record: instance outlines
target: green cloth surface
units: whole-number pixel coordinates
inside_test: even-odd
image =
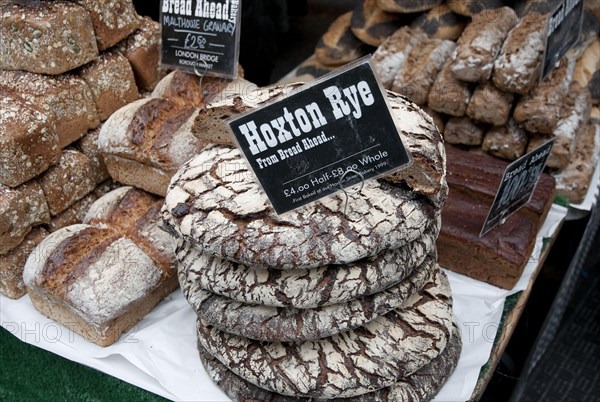
[[[63,401],[108,401],[112,402],[125,401],[167,401],[161,397],[93,369],[68,360],[54,354],[21,341],[3,328],[0,328],[0,401],[42,401],[46,402]]]

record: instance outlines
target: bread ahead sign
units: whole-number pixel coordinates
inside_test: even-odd
[[[277,213],[282,213],[299,207],[338,191],[408,164],[410,157],[403,145],[387,103],[387,99],[370,66],[369,61],[365,59],[344,70],[330,74],[283,99],[229,121],[229,125],[240,147]]]
[[[239,50],[239,39],[241,12],[239,0],[218,0],[214,1],[196,0],[162,0],[161,9],[162,42],[161,63],[164,67],[181,69],[192,73],[214,75],[232,78],[237,77],[237,70]]]

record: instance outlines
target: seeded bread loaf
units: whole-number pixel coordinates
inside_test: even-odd
[[[196,154],[206,144],[197,139],[190,131],[198,111],[193,108],[182,108],[169,100],[158,98],[146,98],[134,102],[118,110],[102,126],[97,142],[111,177],[116,181],[141,188],[152,193],[164,196],[171,177],[183,163]]]
[[[25,286],[23,282],[23,268],[28,257],[33,250],[49,233],[42,227],[34,227],[21,243],[7,253],[0,256],[0,294],[4,295],[12,299],[17,299],[23,296],[26,292]]]
[[[399,71],[403,68],[413,47],[417,47],[427,36],[420,31],[412,29],[406,26],[398,30],[381,44],[374,53],[371,60],[372,60],[373,69],[385,88],[391,89],[393,84],[394,79]]]
[[[93,191],[104,179],[101,172],[97,170],[93,163],[87,156],[80,152],[73,149],[68,149],[63,151],[61,156],[57,164],[52,166],[38,178],[39,183],[45,195],[51,215],[55,216],[64,211],[74,203]]]
[[[367,46],[354,35],[351,29],[352,12],[347,12],[337,18],[319,40],[315,49],[315,53],[317,60],[326,65],[341,65],[355,60],[366,54],[368,50]]]
[[[506,125],[493,127],[489,129],[485,135],[481,146],[483,150],[495,156],[512,161],[524,155],[528,144],[528,134],[514,122],[511,118]]]
[[[501,91],[491,83],[487,82],[478,86],[474,91],[465,113],[471,118],[478,121],[496,126],[500,126],[505,125],[508,121],[512,110],[514,95],[510,93]]]
[[[503,91],[524,94],[528,93],[539,81],[543,55],[546,43],[545,28],[548,21],[548,16],[535,12],[526,14],[509,33],[494,64],[494,70],[492,79],[495,86]]]
[[[428,38],[412,49],[408,57],[406,62],[398,72],[393,81],[392,90],[406,96],[418,105],[423,105],[427,103],[430,90],[439,72],[454,50],[456,46],[454,42],[447,40]]]
[[[131,0],[112,0],[108,1],[88,0],[74,0],[74,2],[80,5],[89,13],[96,37],[98,47],[101,52],[115,45],[139,28],[141,22],[137,14],[134,6]]]
[[[509,31],[516,25],[518,18],[513,10],[509,6],[496,9],[484,10],[474,15],[470,24],[466,27],[458,41],[457,53],[450,69],[458,80],[470,82],[485,82],[490,79],[496,58]]]
[[[471,97],[471,90],[469,84],[462,81],[457,80],[452,73],[450,69],[451,62],[447,62],[438,75],[432,87],[428,97],[428,106],[432,109],[438,112],[457,117],[462,117],[465,113]]]
[[[86,65],[78,71],[77,75],[85,81],[89,86],[91,90],[100,121],[105,121],[115,111],[125,105],[139,98],[139,95],[132,69],[127,59],[121,53],[110,51],[104,53],[96,60]]]
[[[74,144],[74,148],[82,153],[89,158],[96,172],[94,176],[97,182],[103,182],[109,179],[110,177],[98,144],[98,140],[100,132],[100,128],[95,128],[97,129],[90,130],[87,134]]]
[[[91,19],[85,9],[73,3],[64,1],[19,2],[1,1],[0,6],[0,48],[2,52],[0,59],[0,69],[7,70],[20,70],[43,74],[57,75],[71,70],[85,64],[98,56],[98,51]]]
[[[38,108],[20,97],[14,93],[0,89],[0,183],[11,187],[15,187],[33,178],[43,172],[52,164],[57,162],[60,155],[60,150],[58,144],[58,137],[54,128],[54,122]]]
[[[91,90],[85,81],[71,74],[65,74],[55,77],[18,71],[0,71],[0,87],[7,89],[14,92],[40,109],[54,122],[59,147],[63,148],[80,138],[89,130],[98,127],[100,123],[98,115]]]
[[[50,220],[50,215],[44,194],[39,184],[34,179],[15,188],[10,188],[0,184],[0,255],[6,254],[20,244],[33,227],[46,223]]]
[[[147,91],[152,91],[159,80],[160,75],[159,68],[159,61],[160,53],[159,49],[161,41],[160,30],[160,24],[148,17],[142,17],[140,28],[122,41],[116,46],[116,50],[120,52],[127,58],[131,65],[133,70],[138,88]]]

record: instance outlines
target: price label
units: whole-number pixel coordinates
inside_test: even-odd
[[[506,219],[524,205],[529,202],[545,166],[555,140],[552,139],[535,150],[511,163],[506,169],[503,175],[501,183],[480,234],[480,237],[484,235],[498,225],[503,224]]]
[[[161,65],[166,68],[173,68],[204,75],[212,75],[233,78],[237,77],[237,70],[239,54],[239,42],[241,14],[241,4],[239,0],[217,0],[213,1],[197,0],[161,0],[161,15],[160,19],[162,30]]]
[[[552,14],[549,20],[547,30],[547,39],[542,68],[541,80],[543,80],[558,63],[567,52],[578,40],[581,32],[583,16],[584,0],[565,0],[560,5]]]
[[[387,98],[374,73],[368,60],[363,59],[347,68],[325,76],[284,99],[230,120],[229,126],[246,158],[277,213],[284,213],[324,197],[345,188],[409,164],[411,159],[403,145],[387,102]]]

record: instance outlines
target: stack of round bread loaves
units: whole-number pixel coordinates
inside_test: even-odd
[[[361,191],[350,198],[346,209],[344,195],[333,195],[280,216],[275,213],[239,150],[225,145],[211,145],[181,167],[171,181],[162,211],[165,226],[179,239],[177,252],[179,280],[185,296],[197,314],[198,347],[203,364],[214,381],[234,400],[267,400],[340,399],[372,401],[403,400],[427,400],[435,395],[456,366],[462,342],[453,318],[451,292],[445,273],[438,268],[435,244],[440,225],[440,211],[447,194],[444,150],[440,135],[430,117],[405,98],[389,95],[399,133],[414,161],[413,168],[380,179],[366,182]]]

